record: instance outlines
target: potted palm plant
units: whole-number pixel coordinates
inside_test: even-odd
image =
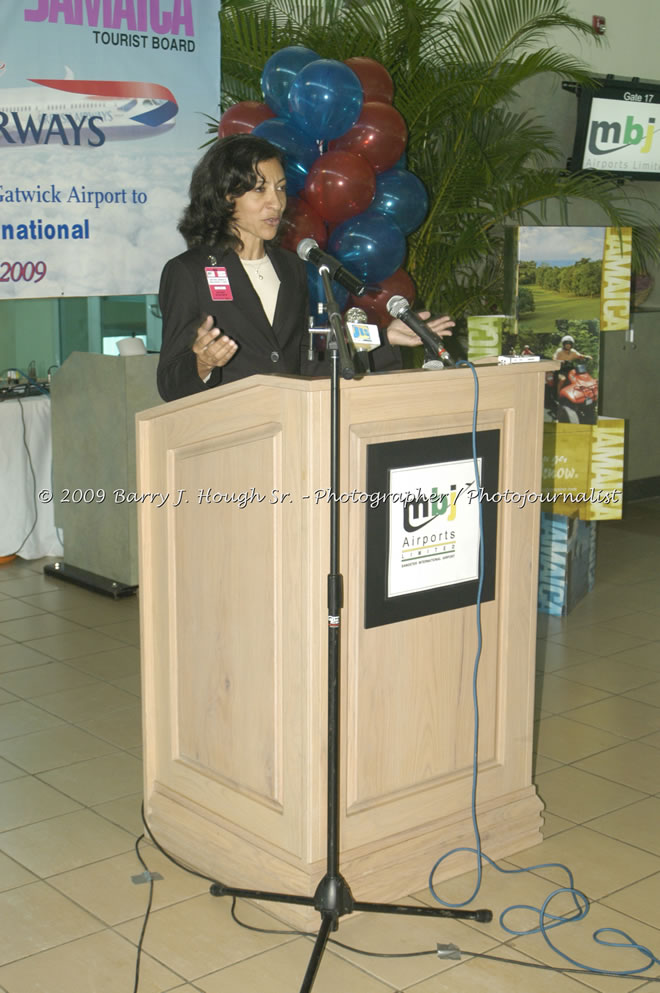
[[[429,309],[449,311],[456,317],[502,311],[508,232],[520,223],[543,224],[549,205],[568,224],[571,203],[582,199],[602,209],[603,223],[635,229],[635,269],[659,257],[658,225],[649,221],[650,204],[631,196],[627,187],[606,176],[565,172],[565,156],[554,133],[529,110],[514,109],[515,98],[528,82],[542,74],[583,85],[591,85],[589,68],[550,40],[562,30],[600,42],[590,25],[570,14],[563,0],[258,0],[224,0],[220,15],[222,38],[222,110],[238,101],[262,99],[260,81],[264,64],[277,51],[287,45],[304,45],[325,58],[344,60],[358,55],[373,58],[387,68],[395,84],[394,104],[408,125],[407,167],[421,179],[429,193],[429,211],[421,227],[409,237],[407,267],[416,284],[419,297]]]

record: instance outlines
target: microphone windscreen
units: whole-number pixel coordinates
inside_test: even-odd
[[[352,307],[346,311],[345,316],[346,321],[350,323],[363,324],[367,323],[368,321],[366,312],[361,307]]]
[[[397,295],[392,297],[387,301],[386,308],[389,314],[394,317],[397,318],[411,309],[407,300],[402,296]]]
[[[302,239],[298,244],[296,250],[299,257],[305,261],[309,259],[309,256],[312,250],[319,247],[317,242],[312,237]]]

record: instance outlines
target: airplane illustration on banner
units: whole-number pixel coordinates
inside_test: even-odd
[[[19,147],[29,145],[66,145],[98,147],[109,141],[122,141],[153,137],[170,131],[174,126],[178,107],[175,97],[167,87],[156,83],[114,80],[78,80],[67,66],[65,79],[30,79],[31,86],[10,89],[0,86],[0,147]],[[6,65],[0,61],[0,76]]]

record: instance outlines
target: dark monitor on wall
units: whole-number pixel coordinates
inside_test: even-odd
[[[636,79],[628,80],[608,76],[594,80],[594,88],[565,84],[577,94],[578,112],[573,152],[568,164],[569,171],[583,170],[642,180],[660,180],[660,82],[642,82]]]

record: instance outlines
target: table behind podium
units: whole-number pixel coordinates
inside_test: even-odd
[[[54,376],[52,385],[55,521],[63,533],[64,559],[50,573],[113,595],[117,589],[133,590],[138,581],[137,518],[133,496],[136,490],[135,447],[135,413],[160,402],[156,387],[157,355],[114,356],[73,352]]]
[[[55,525],[53,501],[50,496],[52,488],[51,405],[49,394],[22,396],[17,392],[14,396],[9,392],[0,404],[0,464],[2,468],[0,487],[0,556],[11,556],[17,553],[25,559],[34,559],[61,554],[62,544]]]

